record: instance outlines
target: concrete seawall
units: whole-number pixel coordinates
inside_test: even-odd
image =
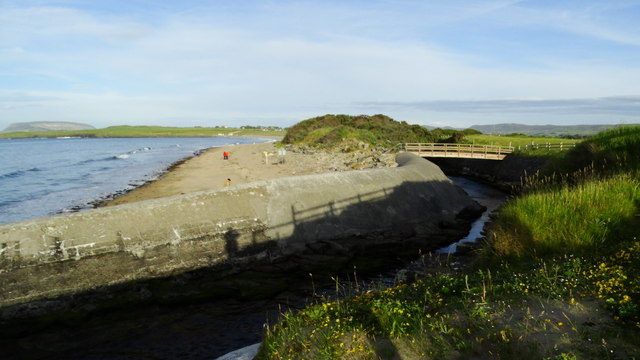
[[[437,166],[412,154],[399,154],[397,168],[332,173],[275,179],[234,186],[218,191],[196,193],[7,224],[0,226],[0,310],[4,319],[45,312],[57,303],[53,299],[120,284],[171,276],[203,268],[231,272],[261,264],[269,264],[299,254],[319,252],[326,244],[346,250],[376,246],[397,245],[398,239],[417,239],[429,249],[442,245],[442,231],[463,225],[481,212],[480,206],[447,179]]]

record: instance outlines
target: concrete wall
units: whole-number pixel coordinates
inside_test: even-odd
[[[550,158],[529,156],[518,154],[509,154],[503,161],[475,159],[437,158],[430,158],[429,160],[438,166],[449,175],[463,176],[475,179],[489,184],[493,187],[498,188],[506,192],[518,192],[525,177],[534,175],[544,168],[549,162]]]
[[[481,209],[461,189],[453,185],[435,165],[412,154],[399,154],[397,168],[332,173],[276,179],[234,186],[217,191],[196,193],[7,224],[0,226],[0,307],[80,292],[134,280],[168,276],[195,269],[220,266],[231,262],[237,267],[259,262],[268,262],[297,253],[307,251],[319,242],[338,239],[357,239],[365,245],[373,241],[370,234],[384,234],[388,240],[397,235],[425,237],[436,235],[444,224],[454,224],[461,213],[476,213]]]

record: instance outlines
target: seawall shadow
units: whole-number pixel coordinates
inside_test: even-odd
[[[146,282],[167,282],[177,284],[187,283],[192,278],[201,278],[201,274],[211,274],[215,280],[231,275],[253,271],[288,273],[295,269],[309,271],[315,266],[333,269],[338,269],[354,258],[360,256],[371,256],[370,263],[374,266],[380,260],[427,252],[438,248],[450,241],[455,241],[458,235],[467,231],[472,218],[479,216],[482,209],[455,205],[450,203],[462,190],[447,181],[427,181],[423,182],[405,182],[394,188],[383,188],[378,190],[359,193],[353,196],[329,200],[324,204],[298,209],[296,204],[291,204],[291,221],[270,226],[271,231],[278,232],[279,228],[294,227],[290,236],[277,239],[265,239],[264,229],[254,230],[248,233],[230,227],[222,234],[227,260],[197,269],[151,279],[139,279],[135,281],[137,287]],[[93,290],[70,295],[69,297],[91,299],[91,293],[116,292],[128,287],[126,281],[110,286],[98,286]],[[42,299],[42,310],[61,302],[54,299]],[[442,211],[456,207],[459,213],[443,216]],[[297,252],[287,252],[290,246],[298,246]],[[7,312],[1,309],[3,317]],[[133,300],[137,297],[126,297]]]
[[[136,308],[180,306],[219,299],[245,301],[268,299],[297,288],[310,287],[308,275],[312,271],[319,283],[343,272],[353,271],[354,263],[362,273],[378,271],[452,242],[465,234],[474,215],[479,216],[482,208],[452,204],[462,190],[446,180],[424,182],[405,182],[396,187],[364,192],[349,197],[327,200],[324,204],[308,207],[291,204],[291,221],[273,225],[270,230],[294,228],[290,236],[277,239],[265,239],[264,229],[253,230],[246,234],[229,226],[221,237],[228,260],[219,263],[162,277],[129,281],[72,294],[45,299],[1,309],[3,314],[10,312],[21,316],[0,318],[3,325],[0,334],[4,339],[12,339],[34,333],[51,326],[81,326],[87,318],[124,310],[134,313]],[[299,251],[290,253],[286,250],[293,245],[300,246]],[[442,210],[451,208],[458,209],[444,216]],[[35,308],[37,316],[27,315]]]

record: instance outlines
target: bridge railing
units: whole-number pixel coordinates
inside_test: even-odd
[[[514,152],[514,147],[510,146],[486,145],[464,144],[436,143],[405,143],[403,147],[405,151],[415,153],[421,156],[430,157],[446,157],[469,158],[486,159],[501,160],[508,154]]]
[[[518,145],[518,150],[523,149],[529,149],[527,150],[536,149],[559,150],[566,150],[574,148],[576,145],[576,143],[549,143],[537,144],[533,143],[529,145],[519,146]]]

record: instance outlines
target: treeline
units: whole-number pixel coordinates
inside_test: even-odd
[[[240,129],[247,130],[251,130],[270,131],[283,131],[286,129],[278,126],[258,126],[248,125],[244,125],[239,127],[241,128]]]

